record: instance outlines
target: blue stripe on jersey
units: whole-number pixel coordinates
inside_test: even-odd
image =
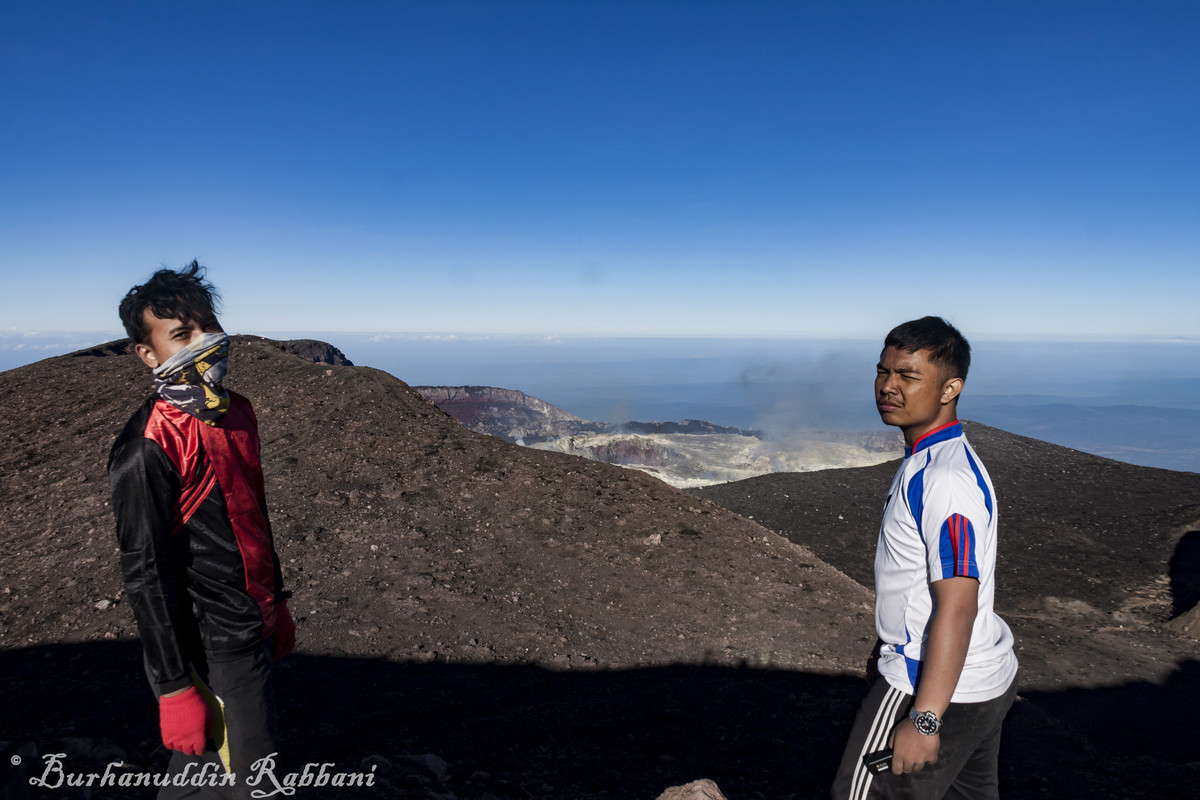
[[[930,457],[927,453],[925,463],[910,480],[907,490],[907,499],[909,510],[915,521],[918,533],[924,543],[923,527],[922,523],[924,494],[923,487],[923,482],[925,471],[929,464]]]
[[[896,652],[903,657],[907,673],[910,683],[915,689],[918,683],[919,674],[922,663],[920,659],[912,657],[905,652],[905,648],[914,642],[911,633],[906,631],[907,635],[907,641],[903,644],[896,647]],[[917,642],[918,654],[920,649],[921,643]]]
[[[919,682],[920,672],[922,664],[921,660],[912,659],[905,655],[905,663],[909,679],[911,684],[915,690]]]
[[[939,551],[943,578],[954,577],[968,577],[979,578],[979,570],[975,555],[975,532],[969,519],[960,514],[952,514],[943,524],[940,532]]]
[[[970,466],[982,493],[983,493],[985,504],[989,514],[993,514],[993,501],[982,472],[975,460],[972,456],[970,450],[964,447],[964,451]]]

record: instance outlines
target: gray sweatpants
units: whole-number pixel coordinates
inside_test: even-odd
[[[863,755],[887,748],[891,731],[898,722],[906,718],[913,702],[913,696],[894,688],[883,677],[876,677],[858,712],[831,791],[832,800],[857,800],[902,798],[916,800],[993,800],[998,797],[998,755],[1002,723],[1016,696],[1018,680],[1016,676],[1004,694],[996,699],[979,703],[951,703],[943,717],[938,758],[934,764],[906,775],[872,774],[863,765]]]

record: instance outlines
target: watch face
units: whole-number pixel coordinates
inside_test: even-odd
[[[910,718],[913,722],[919,733],[930,736],[937,734],[942,723],[932,711],[918,712],[914,710],[910,715]]]

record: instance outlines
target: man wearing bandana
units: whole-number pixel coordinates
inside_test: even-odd
[[[249,400],[224,388],[229,342],[215,315],[216,294],[195,260],[184,271],[159,270],[144,284],[131,289],[120,305],[120,316],[138,357],[153,371],[155,392],[130,419],[112,447],[108,465],[124,583],[143,645],[145,670],[158,701],[162,742],[172,753],[170,772],[196,774],[208,763],[236,776],[223,786],[163,786],[159,798],[191,796],[247,797],[251,763],[275,752],[274,705],[270,682],[271,662],[290,652],[296,640],[267,513],[256,418]]]

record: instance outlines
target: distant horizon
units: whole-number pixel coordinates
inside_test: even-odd
[[[634,333],[610,334],[508,333],[464,331],[396,331],[376,330],[344,331],[282,330],[242,331],[229,332],[273,339],[315,339],[342,348],[336,338],[346,337],[360,343],[364,341],[374,344],[390,342],[438,343],[503,342],[548,345],[578,343],[627,342],[631,341],[668,342],[710,341],[731,344],[760,342],[785,343],[879,342],[886,330],[872,336],[765,335],[643,334]],[[120,328],[67,331],[40,331],[11,329],[0,330],[0,371],[17,368],[41,360],[128,338]],[[1200,345],[1200,335],[1161,336],[1148,334],[1113,335],[1109,334],[1040,335],[1031,333],[1022,336],[1012,335],[1000,337],[969,336],[972,345],[1035,344]],[[1195,367],[1200,378],[1200,361]]]
[[[872,385],[880,338],[578,337],[277,331],[245,334],[276,339],[318,339],[340,349],[355,365],[383,370],[410,385],[478,385],[520,391],[585,419],[614,423],[701,419],[718,425],[763,431],[769,438],[784,441],[806,430],[868,431],[885,429],[872,404]],[[1200,471],[1200,341],[1155,339],[1123,340],[993,341],[975,338],[971,371],[959,410],[961,417],[1054,443],[1147,466]],[[83,333],[56,352],[9,348],[0,333],[0,368],[19,360],[28,363],[124,338]],[[69,340],[49,337],[41,342],[46,347]]]

